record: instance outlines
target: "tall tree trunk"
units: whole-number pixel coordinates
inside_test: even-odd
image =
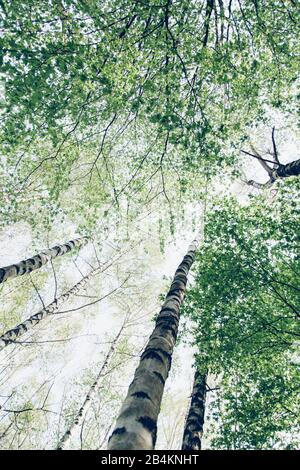
[[[206,2],[206,6],[205,19],[204,24],[205,32],[203,40],[203,47],[206,47],[208,42],[209,35],[210,21],[214,6],[214,0],[207,0]]]
[[[0,268],[0,283],[4,283],[7,279],[11,279],[31,272],[41,267],[46,264],[49,260],[54,258],[58,256],[61,256],[75,248],[85,245],[89,241],[89,237],[82,237],[82,238],[71,240],[61,245],[57,245],[40,253],[36,255],[31,258],[21,261],[19,263]]]
[[[177,270],[163,306],[157,318],[154,330],[142,355],[138,366],[117,420],[115,428],[109,440],[108,448],[118,450],[137,450],[154,449],[157,431],[157,421],[165,384],[171,365],[172,355],[178,331],[180,309],[186,289],[188,273],[194,260],[198,242],[194,241]]]
[[[107,373],[110,360],[115,350],[117,344],[120,338],[122,332],[124,328],[125,322],[124,322],[121,327],[118,333],[114,339],[96,378],[94,382],[90,388],[84,400],[82,405],[77,413],[73,422],[69,428],[65,433],[61,439],[58,445],[57,450],[65,450],[71,438],[74,434],[80,427],[83,421],[85,415],[95,396],[101,385],[101,382],[106,373]]]
[[[206,391],[206,375],[199,373],[196,369],[194,380],[192,395],[189,409],[186,420],[185,425],[182,444],[182,450],[201,450],[201,440],[203,432],[204,418],[205,411]]]
[[[64,302],[68,300],[71,296],[75,294],[82,288],[86,285],[90,278],[91,278],[98,273],[105,270],[99,267],[90,272],[89,274],[84,277],[70,289],[41,310],[10,330],[9,330],[0,336],[0,351],[6,346],[14,341],[29,330],[46,317],[55,313]]]

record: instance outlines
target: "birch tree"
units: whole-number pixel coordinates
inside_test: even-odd
[[[57,450],[64,450],[68,447],[69,442],[73,435],[80,427],[84,419],[85,415],[95,396],[99,391],[103,378],[108,371],[110,365],[110,361],[117,345],[119,341],[125,325],[126,318],[119,331],[113,340],[109,349],[106,355],[103,363],[95,380],[91,386],[86,396],[71,425],[65,432],[61,438],[58,445]]]
[[[190,404],[187,415],[184,429],[182,445],[182,450],[201,450],[201,440],[203,432],[204,418],[205,412],[206,390],[206,382],[207,376],[206,374],[202,374],[197,370],[195,371],[193,387]]]
[[[157,423],[164,387],[171,365],[172,355],[176,340],[179,322],[180,309],[185,293],[188,273],[193,263],[198,243],[194,241],[190,246],[183,260],[176,270],[174,278],[161,310],[157,317],[154,330],[142,355],[126,397],[116,422],[115,428],[109,440],[108,449],[126,449],[154,449],[156,440]]]
[[[27,274],[42,267],[49,261],[59,256],[62,256],[67,253],[74,249],[82,246],[89,242],[89,237],[83,237],[77,239],[71,240],[61,245],[57,245],[49,249],[43,251],[32,257],[14,264],[0,268],[0,284],[10,279]]]
[[[6,346],[14,342],[24,334],[28,332],[32,328],[45,318],[58,312],[59,308],[73,296],[77,294],[82,289],[83,289],[92,278],[101,272],[103,272],[103,268],[99,267],[92,270],[89,274],[85,276],[77,283],[71,288],[63,294],[56,298],[49,304],[43,308],[38,312],[28,318],[13,328],[7,331],[0,336],[0,351]]]

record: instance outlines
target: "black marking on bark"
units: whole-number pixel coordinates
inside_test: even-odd
[[[188,267],[186,263],[184,264],[182,264],[177,271],[175,278],[175,280],[180,279],[186,279],[188,274],[189,266]]]
[[[170,287],[170,289],[174,290],[175,289],[181,290],[185,290],[187,282],[187,277],[182,275],[181,275],[175,280],[174,280]]]
[[[138,418],[137,421],[142,424],[142,426],[148,430],[150,432],[152,436],[153,446],[154,447],[156,440],[157,430],[157,426],[155,421],[149,417],[147,416],[142,416]]]
[[[168,327],[177,327],[179,323],[179,322],[178,318],[168,316],[164,316],[164,317],[158,319],[157,324],[157,326],[162,326],[164,325]]]
[[[147,351],[146,351],[142,354],[141,359],[141,361],[148,359],[154,359],[162,363],[164,362],[160,355],[154,350],[152,349]]]
[[[35,263],[35,259],[33,258],[29,258],[27,261],[27,262],[32,264],[34,267]],[[37,257],[41,263],[41,257],[38,255]]]
[[[130,395],[133,397],[145,399],[151,400],[151,397],[146,393],[142,391],[138,391]]]
[[[168,328],[170,331],[174,339],[175,342],[177,338],[177,333],[178,329],[177,326],[175,330],[174,327],[168,327]]]
[[[156,324],[158,326],[164,323],[165,323],[171,326],[177,326],[179,322],[179,318],[177,313],[177,315],[173,313],[168,312],[166,313],[163,312],[158,318]]]
[[[156,350],[160,352],[164,357],[168,359],[169,364],[171,365],[172,356],[173,355],[164,350],[160,348],[156,348]]]
[[[160,355],[164,356],[168,360],[169,364],[170,367],[171,363],[171,354],[164,350],[160,348],[150,348],[144,352],[141,357],[141,360],[148,359],[155,359],[162,363],[164,363],[164,362]]]
[[[202,415],[202,412],[198,409],[194,411],[192,408],[189,414],[190,419],[192,417],[198,418],[198,417],[200,413],[200,411]],[[193,405],[193,404],[194,403],[190,404]]]
[[[158,319],[156,320],[159,321],[160,321],[161,318],[167,318],[171,320],[175,319],[176,320],[178,321],[178,308],[169,306],[166,306],[161,309]]]
[[[173,281],[171,284],[171,286],[172,286],[176,285],[174,284],[183,283],[185,286],[187,282],[187,273],[182,270],[179,271],[181,272],[178,272]]]
[[[177,289],[179,288],[175,286],[175,288],[170,290],[168,295],[172,295],[177,297],[176,298],[177,302],[181,303],[180,294],[181,293],[179,292],[184,293],[186,289]],[[179,307],[178,308],[179,310]]]
[[[160,318],[164,311],[165,312],[171,312],[168,315],[175,317],[175,316],[178,317],[178,306],[176,309],[174,306],[174,308],[167,306],[169,307],[164,307],[162,308],[158,318],[157,321],[158,323],[160,319]]]
[[[5,270],[1,268],[0,269],[0,284],[2,282],[5,274]]]
[[[188,254],[184,256],[184,262],[188,262],[190,264],[194,263],[193,262],[194,256],[189,254]]]
[[[120,428],[116,428],[111,435],[109,439],[109,442],[113,436],[116,435],[120,435],[126,433],[126,428],[124,427],[118,427]]]
[[[160,372],[154,371],[153,374],[157,376],[157,377],[164,386],[165,382],[165,381],[162,375],[163,374],[158,373]]]
[[[200,450],[201,448],[201,442],[198,437],[193,437],[191,440],[193,448],[193,449],[197,450]]]
[[[169,330],[174,339],[175,341],[177,337],[178,327],[178,321],[174,324],[170,324],[170,322],[164,321],[160,321],[162,322],[158,322],[158,327],[166,331]]]
[[[137,421],[141,423],[148,431],[153,432],[156,428],[156,424],[154,420],[147,416],[140,416]]]

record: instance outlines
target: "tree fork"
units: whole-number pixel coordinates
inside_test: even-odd
[[[54,258],[61,256],[69,252],[75,248],[80,247],[84,245],[89,241],[89,237],[83,237],[77,239],[71,240],[61,245],[57,245],[49,249],[45,250],[30,258],[23,260],[18,263],[7,266],[0,268],[0,284],[10,279],[26,274],[38,269],[44,265],[49,261]]]
[[[194,240],[176,271],[169,291],[156,321],[155,327],[146,347],[140,358],[140,362],[135,372],[135,376],[129,388],[127,396],[124,401],[114,430],[109,440],[108,449],[113,450],[151,450],[155,448],[157,429],[157,423],[165,382],[168,376],[171,365],[172,355],[178,331],[180,308],[184,298],[189,270],[193,264],[198,243]]]
[[[278,168],[274,171],[274,175],[273,175],[275,179],[279,178],[283,178],[293,176],[299,176],[300,174],[300,159],[299,159],[286,164],[280,164]]]
[[[258,159],[258,160],[268,174],[270,179],[265,183],[259,183],[253,180],[247,181],[247,185],[248,184],[258,189],[265,189],[271,187],[273,183],[277,180],[281,178],[287,178],[293,176],[300,176],[300,159],[284,164],[280,162],[276,143],[275,138],[275,127],[273,127],[272,132],[272,140],[273,152],[271,153],[274,158],[274,162],[262,157],[257,150],[256,151],[252,144],[251,146],[253,153],[242,150],[242,153]]]

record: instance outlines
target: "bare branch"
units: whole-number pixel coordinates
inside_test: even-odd
[[[272,130],[272,141],[274,154],[273,154],[275,161],[275,165],[273,166],[280,165],[280,161],[279,161],[277,148],[275,140],[275,127],[273,127]]]
[[[45,304],[36,285],[33,280],[31,274],[29,275],[30,279],[30,280],[36,292],[43,307],[45,310]]]
[[[263,162],[267,162],[273,164],[276,162],[266,159],[262,158],[260,155],[256,155],[248,152],[244,150],[241,150],[241,152],[252,157],[256,158],[261,161]]]

